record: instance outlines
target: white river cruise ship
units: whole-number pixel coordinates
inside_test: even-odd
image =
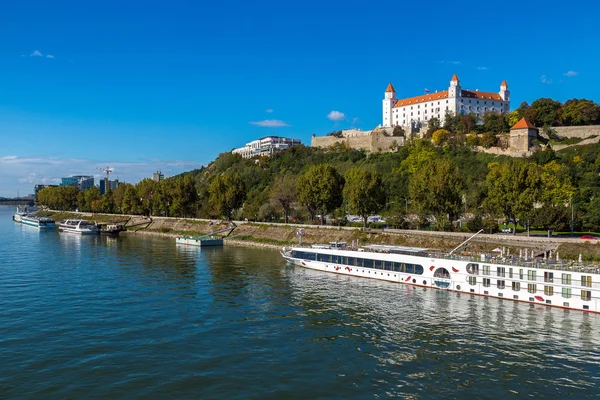
[[[596,266],[573,265],[565,261],[545,260],[539,258],[490,256],[483,254],[478,258],[467,257],[436,253],[429,249],[412,247],[377,245],[369,245],[353,249],[346,249],[345,243],[334,243],[327,245],[314,245],[310,248],[304,247],[283,248],[281,254],[288,262],[302,267],[339,274],[370,278],[458,292],[513,300],[564,308],[593,312],[600,312],[600,269]]]

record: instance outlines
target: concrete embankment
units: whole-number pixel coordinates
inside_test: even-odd
[[[427,248],[448,251],[456,247],[472,235],[471,233],[385,229],[364,230],[354,227],[346,227],[268,223],[256,223],[245,221],[235,221],[237,226],[225,243],[229,244],[275,248],[299,243],[298,229],[304,230],[303,241],[306,245],[336,241],[341,241],[349,243],[398,245]],[[589,261],[596,260],[600,261],[600,244],[578,238],[542,237],[528,237],[524,235],[500,235],[480,234],[470,241],[466,247],[460,249],[461,254],[466,251],[474,253],[489,252],[499,248],[516,255],[525,251],[539,253],[552,250],[555,255],[558,250],[561,258],[577,259],[581,253],[583,259]],[[78,217],[103,221],[126,221],[127,234],[145,234],[175,237],[183,235],[203,235],[226,228],[230,223],[226,221],[188,218],[152,217],[78,213]]]

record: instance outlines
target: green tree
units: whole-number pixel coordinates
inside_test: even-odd
[[[414,172],[410,178],[409,185],[409,191],[411,197],[422,214],[435,217],[438,229],[442,229],[458,217],[462,208],[462,198],[461,194],[462,184],[462,180],[461,175],[457,167],[451,160],[442,158],[428,162],[424,167]]]
[[[114,208],[113,191],[109,189],[103,194],[101,202],[100,212],[107,213],[114,213]]]
[[[432,142],[434,145],[441,146],[445,144],[447,144],[451,137],[451,133],[448,131],[444,129],[440,129],[433,132],[432,137]]]
[[[230,173],[222,175],[216,176],[211,183],[208,190],[209,192],[209,201],[213,210],[213,215],[221,216],[231,220],[233,210],[240,208],[243,204],[246,194],[246,186],[238,173]]]
[[[466,145],[472,147],[480,146],[479,145],[480,143],[479,138],[477,132],[470,132],[466,137]]]
[[[486,112],[483,116],[483,130],[492,132],[497,134],[509,131],[509,128],[506,116],[504,114],[500,114],[496,112]]]
[[[383,208],[385,201],[385,192],[380,175],[373,171],[358,167],[353,167],[346,173],[343,194],[347,201],[350,212],[357,214],[363,218],[363,226],[367,227],[367,220],[369,216],[378,212]]]
[[[600,105],[586,99],[573,99],[565,102],[560,111],[560,119],[563,125],[588,125],[600,123]]]
[[[484,225],[483,220],[481,213],[476,213],[471,219],[467,220],[466,225],[466,226],[469,231],[474,233],[480,231],[478,230],[484,229]]]
[[[479,140],[480,145],[484,147],[485,148],[490,148],[496,145],[496,137],[494,133],[492,132],[485,132],[481,137]]]
[[[169,192],[171,193],[170,206],[170,215],[176,215],[182,217],[186,217],[194,215],[197,207],[198,194],[193,179],[187,175],[186,176],[174,178],[173,182],[171,184],[171,189]],[[157,195],[157,201],[160,196]]]
[[[136,190],[134,186],[130,185],[126,185],[122,203],[121,207],[124,214],[135,215],[139,213],[140,204],[140,200]]]
[[[153,180],[149,178],[145,178],[138,182],[135,186],[136,191],[139,198],[139,212],[145,215],[153,215],[153,202],[154,198],[153,197],[158,183]]]
[[[95,186],[91,188],[81,192],[81,196],[83,200],[80,205],[80,210],[90,212],[98,212],[100,207],[93,207],[93,202],[101,200],[101,196],[99,187]]]
[[[541,171],[540,167],[536,165],[520,159],[515,159],[502,164],[498,163],[493,163],[488,166],[490,170],[486,178],[488,194],[488,197],[485,202],[485,207],[495,214],[504,216],[508,221],[512,221],[516,227],[519,221],[531,218],[535,203],[539,201],[540,197],[542,184]]]
[[[117,187],[112,193],[113,202],[114,204],[114,211],[118,213],[123,213],[123,208],[122,210],[124,196],[127,188],[131,186],[130,184],[126,183],[120,183]]]
[[[291,175],[277,176],[271,188],[270,197],[272,202],[280,206],[284,210],[285,223],[289,223],[289,215],[292,205],[296,200],[298,196],[298,192],[296,184],[296,177]]]
[[[405,136],[405,132],[403,128],[400,126],[395,126],[392,133],[392,136],[397,137],[403,137]]]
[[[520,116],[519,111],[515,110],[511,112],[510,112],[507,117],[507,121],[509,126],[509,128],[513,126],[520,120]]]
[[[309,170],[300,176],[297,181],[299,194],[300,203],[306,207],[313,221],[317,212],[321,212],[321,225],[323,222],[326,214],[338,207],[342,204],[342,197],[341,195],[344,184],[343,178],[334,167],[328,164],[323,164],[310,167]]]
[[[426,136],[427,138],[431,138],[434,132],[440,129],[441,129],[441,123],[439,119],[434,117],[435,118],[431,118],[428,122],[428,127],[426,132]]]
[[[561,107],[560,102],[553,100],[549,98],[541,98],[536,100],[531,104],[531,108],[535,111],[535,119],[531,120],[534,124],[534,125],[539,127],[544,126],[556,126],[559,122],[559,111]]]

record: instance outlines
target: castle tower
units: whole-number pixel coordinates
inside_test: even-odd
[[[527,119],[523,118],[510,128],[509,143],[510,148],[514,151],[525,152],[529,151],[529,150],[532,145],[533,141],[537,138],[538,134],[538,129],[530,122]]]
[[[461,97],[461,89],[460,82],[456,74],[454,74],[450,82],[449,92],[448,93],[448,97],[454,98]]]
[[[393,119],[392,112],[393,107],[397,101],[396,92],[391,82],[387,87],[384,96],[382,108],[383,123],[383,127],[391,127],[394,123]]]
[[[505,80],[501,82],[499,95],[503,100],[504,101],[510,101],[510,93],[508,89],[508,86]]]

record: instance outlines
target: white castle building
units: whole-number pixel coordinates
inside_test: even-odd
[[[510,105],[510,94],[506,81],[501,82],[499,93],[462,89],[458,78],[455,73],[451,80],[448,90],[441,91],[403,99],[397,99],[395,90],[391,82],[387,87],[384,97],[382,110],[384,127],[403,126],[410,126],[415,124],[421,124],[435,117],[443,123],[447,112],[451,112],[454,115],[464,115],[472,113],[478,117],[487,112],[508,113]]]
[[[267,136],[251,142],[247,143],[244,147],[233,149],[231,153],[239,154],[244,158],[252,158],[258,156],[269,156],[277,151],[284,150],[290,147],[301,143],[301,139],[294,139],[275,136]]]

